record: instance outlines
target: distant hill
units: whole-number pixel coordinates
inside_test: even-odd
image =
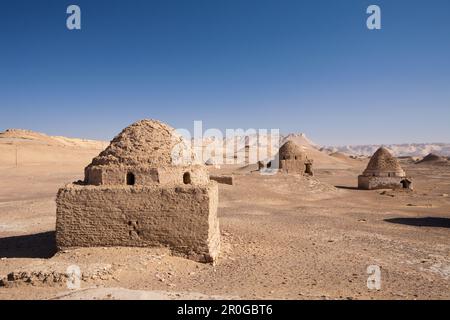
[[[416,163],[431,164],[446,164],[448,163],[448,159],[439,155],[438,155],[431,153],[430,153],[421,160]]]
[[[6,162],[11,163],[15,155],[15,148],[22,146],[33,146],[33,148],[21,149],[21,155],[27,150],[34,150],[34,156],[29,158],[33,158],[40,159],[46,157],[58,158],[62,151],[47,153],[41,147],[55,147],[61,149],[71,149],[84,150],[97,153],[107,147],[110,142],[85,139],[71,138],[59,136],[52,136],[30,130],[18,129],[9,129],[0,133],[0,146],[4,155],[0,158],[0,162]],[[353,145],[333,147],[322,147],[313,142],[303,133],[291,133],[286,135],[281,135],[281,145],[288,141],[293,141],[304,149],[307,154],[314,160],[317,167],[334,167],[345,168],[354,164],[354,160],[349,156],[370,156],[382,145]],[[410,157],[423,158],[431,154],[436,154],[442,157],[446,157],[450,156],[450,143],[423,143],[419,144],[400,144],[384,145],[397,157]],[[259,139],[254,135],[231,138],[224,138],[224,155],[227,147],[232,147],[234,142],[240,141],[239,145],[243,148],[255,147],[259,149],[268,147],[266,139]],[[210,137],[204,139],[202,144],[204,148],[215,140]]]
[[[450,156],[450,143],[413,143],[411,144],[399,144],[383,145],[386,147],[392,152],[394,156],[399,157],[404,157],[408,156],[413,157],[424,157],[429,154],[432,153],[438,154],[442,156]],[[328,147],[324,147],[324,149],[331,153],[338,152],[354,155],[370,156],[382,145],[348,145],[346,146]]]
[[[52,136],[28,130],[18,129],[9,129],[0,133],[0,166],[8,166],[43,165],[52,163],[56,165],[67,164],[75,164],[87,165],[91,159],[107,146],[107,142],[93,140],[70,138],[56,136]]]
[[[211,137],[203,138],[203,141],[196,141],[192,138],[192,142],[202,145],[204,150],[208,149],[214,143],[218,143],[223,145],[223,156],[228,155],[228,158],[233,157],[236,153],[236,151],[242,152],[250,150],[258,150],[258,155],[264,154],[263,159],[269,160],[274,154],[264,153],[270,150],[268,137],[264,135],[252,134],[247,134],[247,135],[227,137],[218,140]],[[303,133],[292,133],[280,136],[280,146],[288,141],[292,141],[299,145],[307,154],[310,159],[313,159],[315,168],[336,168],[343,169],[351,167],[354,163],[351,158],[339,158],[330,156],[328,153],[320,150],[320,146],[313,142]],[[205,159],[205,161],[212,162],[212,159]]]
[[[51,136],[41,133],[29,130],[21,129],[8,129],[0,133],[0,143],[13,143],[13,142],[17,144],[31,142],[39,144],[45,144],[53,146],[68,147],[84,148],[93,149],[104,149],[109,143],[104,141],[92,140],[87,139],[69,138],[61,136]]]

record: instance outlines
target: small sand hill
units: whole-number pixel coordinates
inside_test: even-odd
[[[30,130],[18,129],[8,129],[3,132],[0,133],[0,138],[5,139],[9,139],[7,138],[14,139],[35,140],[48,140],[50,137],[44,134],[36,132]]]
[[[448,163],[448,160],[446,158],[436,154],[430,153],[421,160],[416,163],[421,164],[444,164]]]
[[[314,160],[314,168],[321,169],[346,169],[352,167],[352,162],[350,158],[344,159],[340,158],[331,156],[325,152],[318,149],[316,144],[310,141],[304,134],[296,135],[291,134],[284,138],[281,145],[288,141],[292,141],[299,145],[302,150],[307,154],[308,158]]]
[[[84,163],[97,154],[101,150],[107,146],[107,142],[92,140],[69,138],[58,136],[51,136],[29,130],[17,129],[9,129],[0,133],[0,166],[9,166],[40,165],[48,163]]]
[[[335,153],[331,153],[330,156],[338,159],[345,160],[349,160],[350,158],[349,156],[343,153],[339,152],[333,152]]]
[[[13,142],[20,143],[33,142],[42,144],[46,144],[54,146],[62,146],[82,148],[93,149],[102,149],[107,143],[103,141],[83,139],[73,138],[69,138],[61,136],[50,136],[42,133],[36,132],[30,130],[18,129],[8,129],[5,131],[0,133],[0,142]]]

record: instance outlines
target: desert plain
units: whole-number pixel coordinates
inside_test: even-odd
[[[221,235],[221,254],[216,264],[204,264],[171,255],[167,249],[110,247],[73,249],[57,252],[55,244],[56,194],[59,188],[70,182],[84,179],[83,168],[109,143],[97,141],[51,137],[31,132],[18,130],[0,134],[0,299],[302,299],[450,299],[450,164],[446,161],[427,161],[420,163],[411,158],[400,159],[401,166],[414,181],[414,190],[357,190],[357,178],[370,160],[366,157],[350,157],[345,154],[322,151],[304,141],[300,142],[314,162],[315,177],[283,174],[260,175],[256,164],[209,166],[211,174],[234,175],[234,185],[219,184],[219,215]],[[82,279],[78,289],[68,288],[65,275],[67,268],[74,265],[80,268]],[[381,271],[381,289],[368,289],[368,266],[378,266]]]

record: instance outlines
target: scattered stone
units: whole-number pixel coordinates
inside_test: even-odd
[[[395,197],[395,194],[389,193],[386,191],[384,191],[379,194],[381,195],[390,196],[391,197]]]
[[[43,284],[56,284],[65,282],[74,276],[71,274],[67,274],[67,269],[68,265],[63,263],[48,263],[50,264],[38,265],[39,266],[34,265],[26,266],[18,270],[10,272],[7,275],[0,279],[0,286],[7,286],[14,283],[17,284],[21,283],[34,285]],[[95,280],[102,277],[110,277],[112,270],[111,265],[99,264],[88,264],[90,265],[80,266],[81,273],[80,278],[81,280],[85,281],[89,279]]]

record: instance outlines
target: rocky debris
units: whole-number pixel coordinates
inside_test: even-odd
[[[79,268],[80,272],[80,280],[84,281],[93,280],[109,280],[112,276],[112,266],[109,264],[98,263],[78,266],[65,263],[59,263],[55,263],[35,265],[30,265],[17,270],[12,271],[5,276],[0,277],[0,286],[8,287],[17,284],[22,283],[34,285],[41,284],[61,284],[73,278],[73,273],[71,272],[69,267],[75,268]]]
[[[379,194],[382,195],[391,197],[395,197],[395,194],[391,193],[392,192],[383,191]]]
[[[180,292],[158,291],[134,290],[122,288],[106,288],[99,287],[95,288],[90,288],[82,290],[77,290],[56,296],[51,300],[128,300],[225,300],[240,299],[236,296],[229,296],[207,295],[196,292]]]

